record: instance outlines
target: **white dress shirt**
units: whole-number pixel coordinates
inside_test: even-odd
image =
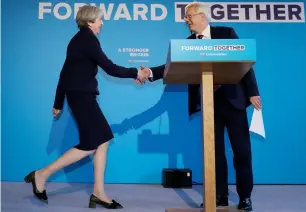
[[[196,34],[197,39],[198,37],[198,35],[203,35],[203,38],[201,39],[211,39],[211,29],[209,24],[202,32],[201,34]]]

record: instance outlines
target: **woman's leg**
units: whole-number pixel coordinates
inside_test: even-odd
[[[93,194],[101,200],[108,203],[112,203],[111,199],[108,198],[105,192],[104,183],[104,177],[105,169],[106,165],[107,151],[109,144],[109,142],[104,142],[106,143],[101,144],[97,149],[94,156],[94,189]]]
[[[59,158],[55,161],[49,165],[35,172],[35,179],[37,188],[41,193],[44,189],[45,185],[45,183],[47,180],[52,174],[65,167],[82,159],[87,156],[94,153],[95,150],[87,151],[80,150],[75,148],[72,148],[66,152]]]

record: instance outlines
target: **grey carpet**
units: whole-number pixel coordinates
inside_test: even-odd
[[[88,184],[51,183],[47,184],[47,193],[49,197],[49,204],[47,205],[34,198],[30,184],[21,183],[1,182],[1,188],[2,192],[1,197],[1,212],[38,212],[42,211],[47,212],[80,212],[100,210],[107,211],[106,209],[99,207],[96,209],[89,209],[88,204],[89,196],[92,191],[92,185]],[[146,212],[144,211],[165,212],[165,208],[194,208],[198,207],[202,201],[202,186],[195,186],[191,189],[166,189],[159,185],[144,185],[122,184],[106,184],[106,190],[108,195],[121,203],[125,209],[110,211],[133,212]],[[255,186],[252,199],[253,201],[254,212],[306,212],[306,186],[297,185],[295,186]],[[237,204],[238,198],[234,186],[230,186],[230,205]]]

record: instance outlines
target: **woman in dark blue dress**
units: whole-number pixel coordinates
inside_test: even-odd
[[[96,99],[96,95],[99,95],[97,78],[98,66],[102,68],[106,73],[112,76],[122,78],[131,78],[143,82],[149,77],[149,73],[144,70],[139,70],[136,68],[127,68],[116,65],[105,55],[96,36],[100,31],[102,24],[102,12],[100,8],[86,5],[80,8],[76,17],[76,21],[78,25],[79,31],[71,40],[68,45],[66,59],[61,72],[56,92],[53,111],[54,116],[58,116],[63,107],[65,97],[78,126],[79,134],[79,144],[65,153],[64,155],[49,165],[39,170],[33,171],[25,177],[25,181],[32,184],[35,196],[44,201],[48,201],[45,188],[45,183],[50,176],[57,171],[94,153],[94,189],[89,201],[89,207],[93,208],[98,204],[110,209],[122,208],[121,205],[107,196],[104,189],[104,176],[106,160],[106,155],[109,141],[114,137],[110,127],[99,106]]]

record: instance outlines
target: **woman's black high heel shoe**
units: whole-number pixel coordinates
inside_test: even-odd
[[[108,203],[100,200],[99,198],[92,194],[90,197],[89,206],[89,208],[96,208],[96,206],[97,204],[103,206],[101,207],[105,207],[107,209],[119,209],[123,208],[123,206],[119,204],[119,203],[114,200],[112,200],[112,203]]]
[[[34,195],[41,200],[47,203],[48,203],[48,198],[46,194],[46,190],[45,190],[42,192],[39,191],[36,186],[35,177],[35,171],[33,171],[27,175],[24,179],[25,182],[28,183],[32,183],[33,191]]]

